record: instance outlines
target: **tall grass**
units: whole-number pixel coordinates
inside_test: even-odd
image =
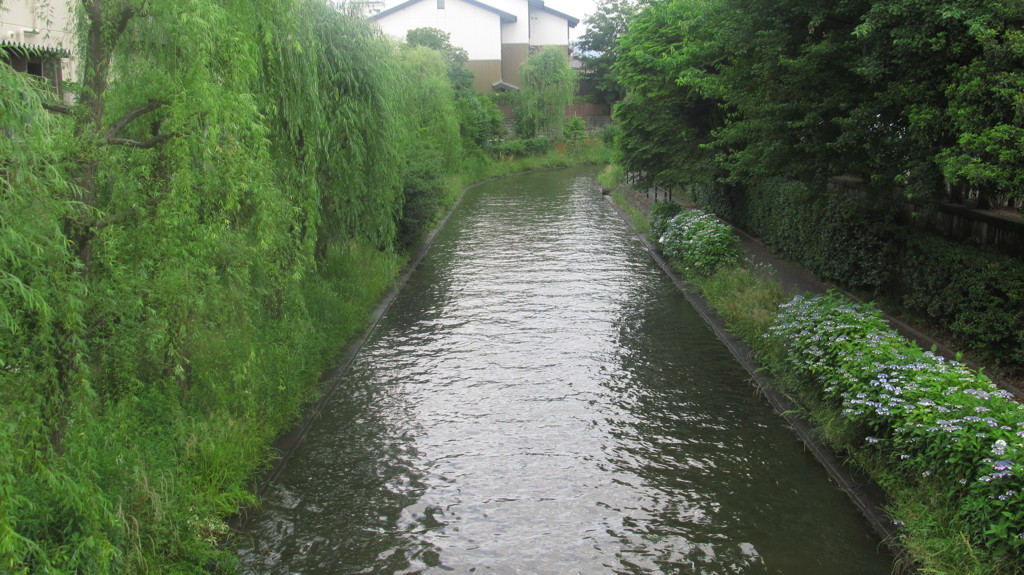
[[[615,164],[609,164],[599,175],[597,179],[598,183],[604,188],[610,190],[616,190],[622,185],[625,180],[625,170],[622,166]]]
[[[752,264],[746,263],[742,265],[727,266],[709,277],[696,279],[695,284],[701,294],[725,322],[730,332],[748,342],[756,342],[765,333],[776,317],[779,305],[785,301],[786,295],[778,281],[752,268]]]
[[[637,208],[627,201],[625,195],[621,189],[615,188],[611,193],[612,199],[628,216],[636,232],[642,235],[647,235],[650,229],[650,225],[646,214],[641,210]]]

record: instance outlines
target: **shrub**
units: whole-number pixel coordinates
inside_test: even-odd
[[[527,139],[512,140],[493,145],[489,149],[493,156],[501,158],[516,158],[540,155],[546,153],[551,150],[552,146],[551,140],[544,138],[531,138]]]
[[[406,174],[403,184],[404,201],[396,239],[396,246],[403,250],[407,250],[414,246],[427,232],[439,210],[444,198],[445,182],[437,167],[426,165],[416,165]]]
[[[918,348],[888,327],[877,309],[830,295],[810,298],[798,296],[783,306],[769,334],[786,349],[788,363],[799,373],[817,383],[822,399],[836,407],[851,424],[868,433],[855,448],[880,453],[910,483],[939,489],[939,504],[955,506],[956,516],[969,530],[964,537],[1010,567],[1019,569],[1024,542],[1024,495],[1020,480],[1024,470],[1024,408],[981,373]]]
[[[721,223],[715,216],[695,210],[683,212],[673,217],[668,223],[665,231],[659,239],[659,245],[664,254],[678,263],[684,273],[696,276],[708,276],[726,264],[739,262],[740,256],[738,245],[738,237],[734,235],[730,226]]]
[[[500,135],[504,129],[504,122],[502,114],[492,100],[484,95],[475,94],[473,95],[463,95],[455,100],[459,116],[461,133],[464,140],[480,146]]]
[[[1024,366],[1024,263],[977,248],[954,243],[940,238],[914,236],[908,243],[902,271],[901,302],[909,312],[929,318],[945,326],[965,347],[985,351],[987,356],[1005,365]]]
[[[613,146],[618,135],[619,131],[618,124],[609,124],[601,131],[600,136],[602,142],[609,146]]]
[[[578,116],[573,116],[572,119],[563,126],[563,135],[566,140],[570,142],[574,149],[577,145],[578,140],[582,138],[586,135],[587,126],[584,120]]]
[[[657,243],[664,234],[665,234],[672,219],[682,212],[682,206],[674,202],[657,202],[651,206],[649,218],[650,227],[648,232],[651,240]]]

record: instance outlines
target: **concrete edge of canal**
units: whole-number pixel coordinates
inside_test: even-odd
[[[805,447],[825,469],[838,486],[858,508],[874,530],[897,559],[895,567],[903,573],[912,574],[917,572],[905,550],[899,543],[899,534],[895,523],[885,510],[886,496],[879,486],[843,463],[835,452],[816,438],[813,427],[808,421],[797,414],[796,406],[771,386],[772,378],[764,373],[755,362],[753,350],[744,342],[736,338],[725,328],[725,324],[702,296],[678,274],[642,233],[637,232],[628,214],[609,196],[604,196],[661,268],[683,294],[720,341],[724,343],[736,360],[751,375],[751,382],[755,389],[787,423],[794,431]]]

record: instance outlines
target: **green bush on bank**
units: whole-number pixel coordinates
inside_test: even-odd
[[[934,494],[937,505],[954,507],[953,514],[969,544],[987,555],[994,572],[1018,572],[1024,568],[1024,490],[1020,481],[1024,473],[1024,408],[981,373],[918,348],[890,329],[877,309],[832,295],[813,297],[798,296],[782,307],[776,321],[766,335],[785,351],[785,361],[797,376],[794,385],[803,386],[802,395],[821,399],[829,410],[842,416],[844,430],[833,430],[830,439],[849,453],[874,452],[887,469],[888,482]]]
[[[1011,369],[1024,370],[1024,262],[977,247],[952,242],[936,237],[916,234],[908,237],[900,252],[904,255],[894,264],[899,266],[893,295],[908,313],[938,324],[951,333],[967,349],[975,350],[992,362]]]
[[[492,156],[498,159],[516,159],[524,157],[542,155],[552,150],[553,144],[552,140],[544,137],[520,139],[509,140],[497,143],[487,148]]]
[[[667,232],[672,219],[681,213],[684,210],[680,204],[673,202],[656,202],[651,206],[648,218],[648,239],[656,244],[660,241],[661,237]]]
[[[709,276],[722,267],[739,262],[738,238],[732,231],[731,227],[722,223],[713,215],[695,210],[683,211],[667,219],[667,213],[674,208],[658,208],[655,213],[660,217],[651,221],[651,234],[661,232],[657,240],[658,247],[664,254],[677,263],[679,268],[688,276],[703,277]]]

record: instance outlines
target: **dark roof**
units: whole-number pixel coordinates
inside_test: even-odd
[[[4,40],[0,40],[0,50],[25,56],[41,56],[57,58],[65,58],[69,56],[69,52],[61,48]]]
[[[461,0],[470,4],[492,12],[500,16],[501,22],[506,23],[513,23],[517,21],[517,16],[493,7],[477,0]],[[371,20],[376,20],[387,15],[394,13],[423,0],[407,0],[407,1],[380,12],[370,17]]]
[[[517,86],[501,80],[498,81],[493,83],[492,86],[493,89],[499,92],[510,92],[519,91],[520,88]]]
[[[563,18],[566,20],[570,28],[574,28],[578,25],[580,21],[579,19],[569,15],[546,6],[543,0],[529,0],[529,5]]]

